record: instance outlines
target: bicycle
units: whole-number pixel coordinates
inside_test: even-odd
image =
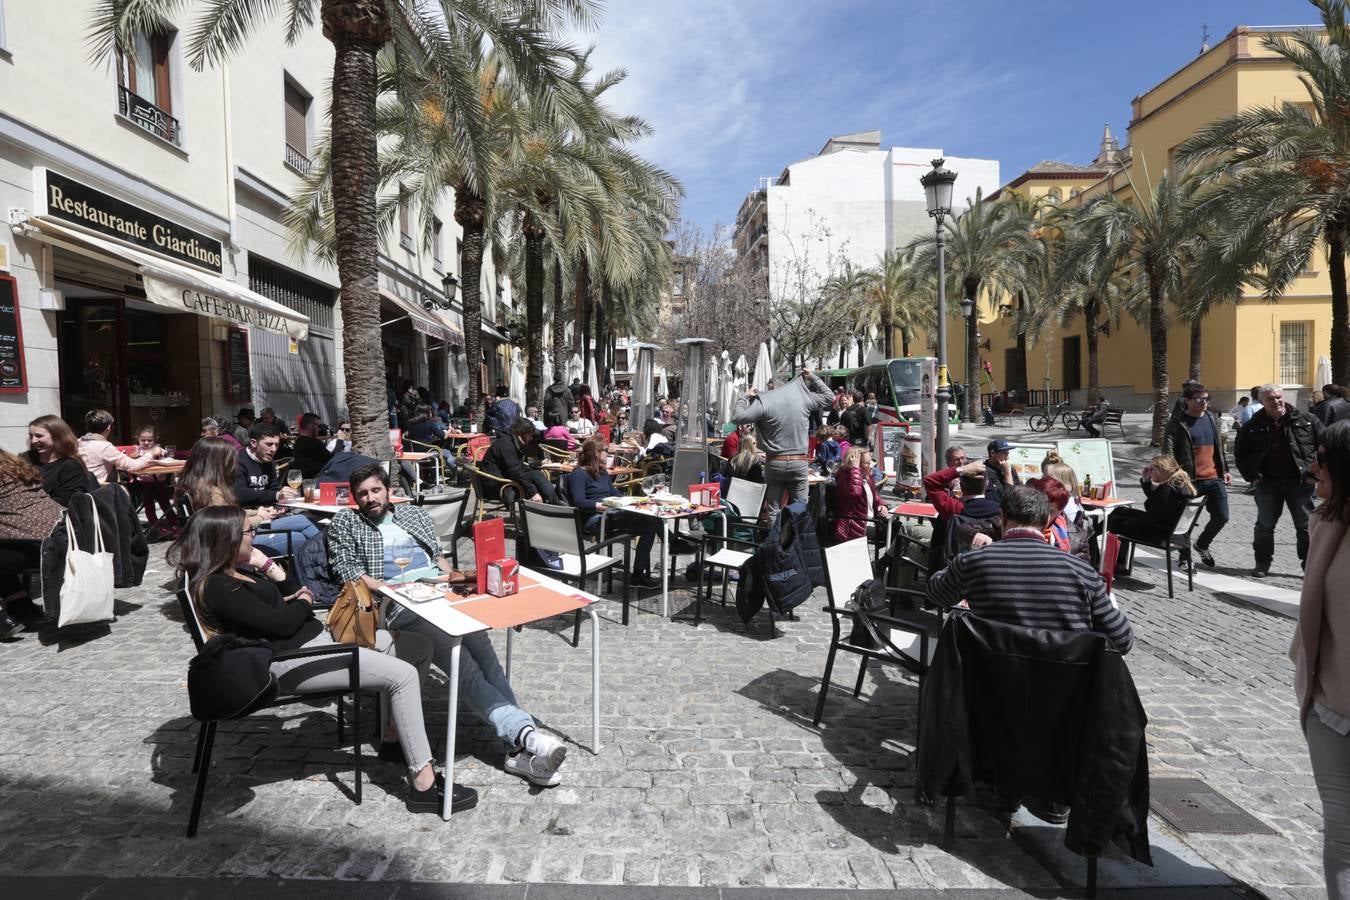
[[[1070,402],[1066,400],[1057,405],[1051,412],[1047,405],[1047,412],[1038,413],[1029,417],[1028,424],[1032,432],[1048,432],[1059,419],[1068,432],[1072,433],[1080,427],[1080,415],[1069,410]]]

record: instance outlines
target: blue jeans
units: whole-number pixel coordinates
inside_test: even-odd
[[[321,534],[319,529],[307,516],[296,514],[273,519],[268,530],[259,531],[254,538],[253,544],[263,550],[269,550],[275,553],[297,553],[303,544]],[[289,538],[285,532],[291,532]]]
[[[461,699],[465,700],[478,716],[490,724],[508,751],[516,748],[518,736],[525,727],[535,725],[534,719],[519,706],[487,634],[481,632],[463,637],[459,668],[459,685]],[[451,669],[452,640],[443,632],[397,604],[389,604],[386,626],[393,630],[420,634],[433,642],[433,662],[448,675]]]
[[[1194,544],[1198,550],[1206,550],[1217,535],[1225,526],[1229,520],[1228,500],[1226,486],[1221,478],[1196,480],[1195,485],[1197,495],[1206,497],[1205,508],[1208,514],[1208,520]]]
[[[1267,569],[1273,560],[1274,546],[1274,531],[1284,506],[1288,507],[1296,532],[1296,549],[1300,562],[1306,561],[1308,546],[1308,520],[1312,508],[1313,486],[1297,478],[1262,478],[1256,484],[1257,521],[1254,529],[1253,544],[1256,566]]]

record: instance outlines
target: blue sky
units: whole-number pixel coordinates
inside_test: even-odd
[[[1312,24],[1317,12],[1304,0],[1139,0],[1104,3],[1079,0],[928,0],[609,0],[600,29],[578,39],[595,43],[595,69],[627,68],[630,77],[609,95],[616,109],[644,116],[657,131],[640,150],[680,178],[686,189],[683,217],[702,225],[733,222],[740,202],[762,176],[776,176],[786,164],[813,155],[832,134],[881,128],[883,146],[941,147],[950,155],[998,159],[1005,183],[1044,157],[1085,164],[1095,155],[1104,121],[1124,144],[1132,99],[1197,55],[1204,23],[1215,43],[1238,25]]]

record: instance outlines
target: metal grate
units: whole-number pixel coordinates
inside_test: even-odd
[[[1310,326],[1309,322],[1281,322],[1279,338],[1280,380],[1281,384],[1300,385],[1305,383],[1309,373],[1309,355],[1308,351]]]
[[[1177,830],[1187,833],[1242,834],[1276,834],[1274,830],[1197,778],[1151,778],[1149,787],[1151,809]]]
[[[311,326],[331,334],[334,320],[333,311],[337,296],[336,290],[299,274],[283,268],[257,255],[249,253],[249,288],[258,293],[306,316],[310,319]]]

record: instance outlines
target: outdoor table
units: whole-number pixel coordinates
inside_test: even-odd
[[[934,520],[939,517],[935,506],[927,502],[908,501],[901,503],[890,509],[890,515],[886,517],[886,547],[890,547],[893,535],[893,526],[896,519],[902,517],[907,517],[922,521],[927,520]]]
[[[441,631],[451,639],[451,671],[446,673],[448,681],[448,712],[444,771],[446,787],[442,810],[443,821],[450,818],[455,761],[457,715],[459,694],[458,679],[462,638],[496,628],[505,629],[507,646],[504,670],[509,683],[511,668],[513,635],[517,627],[584,608],[592,620],[592,754],[599,753],[600,662],[599,619],[594,608],[599,598],[523,566],[519,570],[519,592],[505,597],[477,594],[462,598],[446,589],[443,599],[415,602],[401,597],[397,586],[385,585],[380,588],[382,594]]]
[[[157,476],[166,475],[170,476],[181,474],[185,466],[186,461],[175,460],[174,462],[166,463],[157,463],[129,474],[137,476]]]
[[[541,464],[540,468],[546,472],[566,475],[575,470],[577,464],[573,462],[550,461]],[[611,476],[619,476],[636,474],[641,470],[631,466],[614,466],[607,469]]]
[[[421,486],[420,463],[428,459],[435,459],[436,463],[438,484],[442,482],[439,473],[441,468],[440,455],[438,451],[417,451],[413,452],[402,452],[395,454],[396,461],[413,463],[412,467],[414,475],[414,496],[421,496]]]
[[[325,504],[292,499],[288,500],[278,501],[276,505],[290,509],[301,510],[331,516],[345,509],[357,509],[357,505],[353,501],[345,505],[333,504]],[[390,501],[395,504],[412,502],[410,498],[402,497],[391,497]]]
[[[606,506],[601,510],[600,537],[602,543],[605,539],[605,526],[608,515],[615,512],[627,512],[659,519],[662,523],[660,560],[661,568],[662,615],[666,618],[670,618],[669,599],[669,541],[673,523],[681,519],[688,519],[714,512],[722,512],[722,507],[702,506],[694,506],[686,508],[662,505],[655,503],[642,503],[619,507]],[[727,517],[723,516],[723,538],[727,535]]]
[[[1133,506],[1135,501],[1128,498],[1115,497],[1100,499],[1093,499],[1080,497],[1079,502],[1084,508],[1087,515],[1092,516],[1100,515],[1102,522],[1102,534],[1106,535],[1109,515],[1114,508],[1120,507]]]

